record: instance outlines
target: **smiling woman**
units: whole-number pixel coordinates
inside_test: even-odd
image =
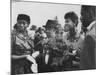
[[[11,71],[12,75],[19,74],[37,73],[50,72],[64,71],[75,70],[80,70],[80,57],[82,49],[86,49],[84,48],[83,47],[83,43],[84,39],[86,39],[84,31],[82,31],[81,30],[81,25],[80,16],[81,7],[82,5],[63,4],[52,3],[25,1],[19,1],[13,0],[12,4],[11,17],[11,24],[12,29],[11,42]],[[93,29],[94,29],[94,25],[90,25],[87,29],[90,31]],[[83,36],[84,38],[80,37]],[[95,22],[91,23],[93,24]],[[92,44],[95,45],[95,44],[96,43]],[[90,34],[89,32],[88,35]]]
[[[20,15],[21,13],[30,15],[31,20],[31,24],[30,22],[31,26],[33,24],[39,26],[37,27],[44,25],[45,25],[45,24],[48,18],[49,19],[55,19],[56,15],[57,16],[59,21],[62,26],[64,26],[64,20],[63,16],[64,16],[66,12],[73,11],[77,12],[75,13],[79,15],[77,16],[80,17],[80,11],[81,5],[71,5],[67,4],[69,5],[65,4],[64,5],[62,4],[53,4],[45,3],[31,2],[15,2],[13,3],[12,4],[12,26],[16,23],[16,19],[15,19],[19,13]]]

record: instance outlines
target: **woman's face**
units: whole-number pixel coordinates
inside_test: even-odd
[[[69,29],[75,26],[75,23],[70,19],[65,19],[65,23],[64,30],[65,32],[69,31]]]
[[[29,25],[25,20],[19,20],[17,21],[18,29],[21,31],[25,31],[26,29]]]

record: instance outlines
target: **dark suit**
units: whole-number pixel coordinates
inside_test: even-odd
[[[96,67],[96,42],[94,38],[90,35],[87,35],[85,39],[84,38],[83,49],[80,55],[80,68],[83,69],[95,69]]]

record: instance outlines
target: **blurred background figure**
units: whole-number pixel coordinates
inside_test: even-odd
[[[95,69],[96,67],[96,6],[94,6],[82,5],[81,10],[81,19],[83,30],[85,34],[85,36],[83,44],[83,49],[81,53],[80,60],[81,60],[80,63],[80,68],[83,69]]]
[[[36,25],[32,25],[29,30],[28,33],[28,34],[33,41],[34,39],[36,29],[37,31],[37,26]]]
[[[56,31],[56,38],[58,39],[62,39],[63,33],[63,29],[61,25],[58,20],[58,17],[56,15],[55,20],[57,24],[56,28],[57,26]]]
[[[34,40],[34,47],[35,51],[40,51],[40,53],[43,53],[43,47],[42,42],[46,37],[46,35],[43,28],[41,27],[40,27],[35,31]]]

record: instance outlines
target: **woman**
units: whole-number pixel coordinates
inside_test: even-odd
[[[33,50],[31,49],[33,49],[33,45],[32,41],[31,41],[29,36],[28,35],[26,28],[29,26],[30,22],[30,17],[28,15],[24,14],[19,14],[17,18],[17,22],[14,27],[14,29],[12,33],[11,44],[11,73],[12,75],[19,74],[32,73],[31,69],[30,68],[30,67],[32,63],[33,62],[31,62],[28,60],[27,60],[29,57],[31,53],[32,55]]]
[[[72,12],[67,12],[69,13],[66,13],[64,17],[65,19],[65,24],[64,28],[65,34],[64,35],[64,39],[68,47],[68,50],[67,55],[69,55],[69,59],[65,62],[63,63],[66,64],[67,71],[68,70],[73,70],[74,66],[73,68],[74,64],[74,62],[76,66],[76,62],[73,61],[78,61],[77,63],[77,67],[79,67],[79,56],[77,57],[78,59],[76,59],[76,55],[78,55],[76,53],[80,54],[79,53],[80,48],[81,50],[81,45],[79,44],[83,41],[82,40],[80,37],[79,33],[77,33],[77,28],[76,30],[78,23],[78,17],[76,13]]]

